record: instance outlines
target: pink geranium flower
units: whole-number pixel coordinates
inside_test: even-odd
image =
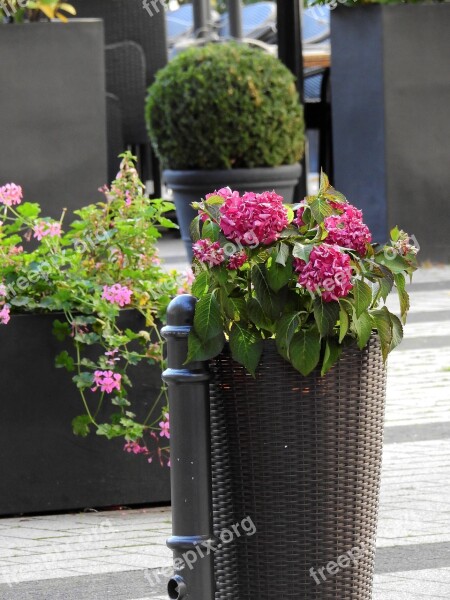
[[[364,224],[362,212],[350,204],[335,204],[335,207],[341,214],[327,217],[324,221],[325,228],[328,232],[327,242],[337,244],[342,247],[355,250],[360,256],[364,257],[367,253],[367,244],[371,243],[372,237],[368,227]]]
[[[115,284],[112,286],[107,286],[105,285],[103,289],[102,298],[108,301],[121,307],[128,305],[131,301],[132,291],[127,287],[119,284]]]
[[[141,446],[138,442],[128,441],[124,446],[123,450],[129,453],[132,453],[136,455],[143,454],[149,454],[149,449],[145,446]]]
[[[223,250],[218,242],[212,242],[207,239],[202,239],[193,244],[193,254],[200,262],[204,263],[209,264],[210,267],[217,266],[223,263],[225,259]]]
[[[261,244],[267,245],[277,240],[281,231],[288,225],[287,211],[283,204],[283,198],[274,192],[264,192],[260,194],[248,192],[241,197],[236,192],[227,198],[220,209],[221,215],[220,226],[225,236],[229,239],[234,240],[243,245],[251,246]]]
[[[5,285],[4,284],[0,284],[0,296],[5,297],[6,297],[7,293],[7,289]]]
[[[60,237],[61,233],[61,227],[60,223],[56,222],[50,223],[44,221],[37,224],[33,227],[33,237],[40,241],[45,237]]]
[[[5,305],[1,308],[0,313],[0,324],[2,324],[7,325],[10,320],[10,309],[9,305]]]
[[[0,203],[9,206],[17,205],[21,203],[23,195],[22,187],[12,183],[0,187]]]
[[[94,373],[94,388],[91,389],[96,392],[99,387],[102,392],[111,393],[115,390],[120,391],[121,387],[121,381],[122,377],[121,375],[110,370],[106,371],[96,370]]]
[[[324,302],[330,302],[347,296],[353,287],[352,280],[352,270],[349,256],[341,251],[337,245],[322,244],[313,248],[308,263],[300,259],[294,259],[295,272],[299,273],[299,286],[306,288],[311,292],[320,294]]]
[[[164,418],[165,420],[160,422],[159,425],[161,430],[160,433],[160,437],[165,437],[169,439],[170,439],[170,420],[169,413],[164,413]]]

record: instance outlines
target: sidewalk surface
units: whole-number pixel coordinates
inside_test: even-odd
[[[425,600],[450,598],[450,267],[421,269],[410,289],[412,306],[404,343],[391,355],[389,363],[387,420],[374,600]],[[170,532],[170,508],[148,509],[84,513],[80,514],[0,519],[0,600],[159,600],[165,598],[165,576],[155,586],[155,573],[171,564],[171,554],[164,544]],[[169,257],[169,268],[185,266],[180,241],[171,240],[162,244],[162,254]],[[392,307],[397,307],[396,296],[388,300]]]

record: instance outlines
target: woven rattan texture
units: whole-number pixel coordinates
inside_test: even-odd
[[[272,341],[266,342],[262,360],[255,379],[231,359],[227,351],[212,362],[211,407],[212,412],[214,523],[216,536],[223,529],[248,517],[252,518],[257,530],[254,536],[236,538],[236,543],[224,545],[216,554],[216,599],[251,600],[371,600],[382,451],[386,376],[377,339],[374,335],[363,353],[354,346],[347,348],[336,366],[323,378],[316,372],[304,378],[279,356]],[[366,550],[361,559],[332,575],[325,570],[326,581],[317,584],[310,573],[311,567],[317,571],[356,547]]]

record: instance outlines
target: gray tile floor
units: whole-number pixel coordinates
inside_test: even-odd
[[[441,267],[421,270],[410,289],[412,310],[404,344],[392,354],[389,364],[387,422],[374,600],[425,600],[450,598],[450,268]],[[170,510],[166,508],[148,509],[6,519],[0,519],[0,600],[156,600],[165,599],[163,575],[157,583],[154,575],[171,565],[171,555],[164,542],[170,531]],[[180,241],[170,240],[162,243],[162,254],[169,257],[171,267],[185,267]],[[397,300],[393,298],[389,300],[395,308]]]

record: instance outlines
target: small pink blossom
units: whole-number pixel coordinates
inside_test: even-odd
[[[0,203],[9,206],[17,205],[21,203],[23,196],[23,192],[22,187],[12,183],[0,187]]]
[[[229,261],[227,267],[230,270],[237,270],[243,266],[248,259],[248,257],[245,251],[241,251],[230,256]]]
[[[116,356],[119,351],[116,347],[116,349],[109,351],[105,352],[105,356],[108,358],[107,363],[111,366],[113,366],[116,362],[120,361],[120,357]]]
[[[161,431],[160,433],[160,437],[165,437],[169,439],[170,439],[170,418],[169,413],[164,413],[164,416],[163,414],[165,420],[160,422],[159,424]]]
[[[23,253],[23,246],[13,246],[8,250],[8,254],[12,256],[15,255],[17,255]]]
[[[61,227],[60,223],[56,222],[50,223],[44,221],[37,224],[33,227],[33,237],[40,241],[45,237],[60,237],[61,233]]]
[[[274,192],[265,192],[258,194],[249,191],[241,197],[234,192],[225,201],[220,210],[221,214],[220,227],[226,237],[239,243],[248,246],[262,244],[267,245],[272,243],[278,239],[280,233],[288,224],[287,210],[283,205],[283,198]]]
[[[350,204],[336,204],[335,202],[334,207],[338,210],[340,214],[327,217],[324,221],[325,228],[328,232],[327,241],[345,248],[354,249],[360,256],[364,257],[367,253],[367,244],[371,243],[372,237],[368,227],[363,221],[363,217],[362,212]]]
[[[313,248],[308,263],[300,259],[294,259],[294,264],[296,272],[300,274],[298,282],[300,286],[305,288],[311,292],[320,294],[324,302],[330,302],[336,300],[341,297],[346,297],[353,287],[352,280],[352,270],[349,256],[341,251],[337,245],[322,244]]]
[[[125,193],[125,204],[127,207],[131,206],[132,202],[132,199],[130,191],[127,190]]]
[[[0,296],[5,297],[7,296],[7,289],[5,285],[4,284],[0,284]]]
[[[132,453],[136,455],[143,454],[149,454],[149,449],[145,446],[141,446],[138,442],[128,441],[124,446],[123,450],[129,453]]]
[[[207,239],[202,239],[193,244],[193,253],[195,257],[201,262],[209,264],[210,267],[217,266],[223,263],[225,259],[223,250],[218,242],[212,242]]]
[[[108,301],[121,307],[128,305],[131,301],[132,291],[127,287],[119,284],[115,284],[112,286],[107,286],[105,285],[103,289],[102,298]]]
[[[186,294],[190,293],[192,284],[194,282],[195,278],[192,268],[188,267],[183,274],[183,280],[182,285],[178,288],[177,292],[180,296],[182,294]]]
[[[96,392],[99,386],[102,392],[111,393],[115,389],[120,392],[121,386],[121,381],[122,377],[121,375],[110,370],[104,371],[96,370],[94,373],[94,388],[91,389]]]
[[[0,324],[2,324],[7,325],[10,320],[10,309],[9,305],[5,305],[1,308],[0,313]]]
[[[303,220],[303,215],[306,207],[305,205],[301,205],[297,210],[296,216],[293,222],[298,228],[305,226],[305,224]]]

